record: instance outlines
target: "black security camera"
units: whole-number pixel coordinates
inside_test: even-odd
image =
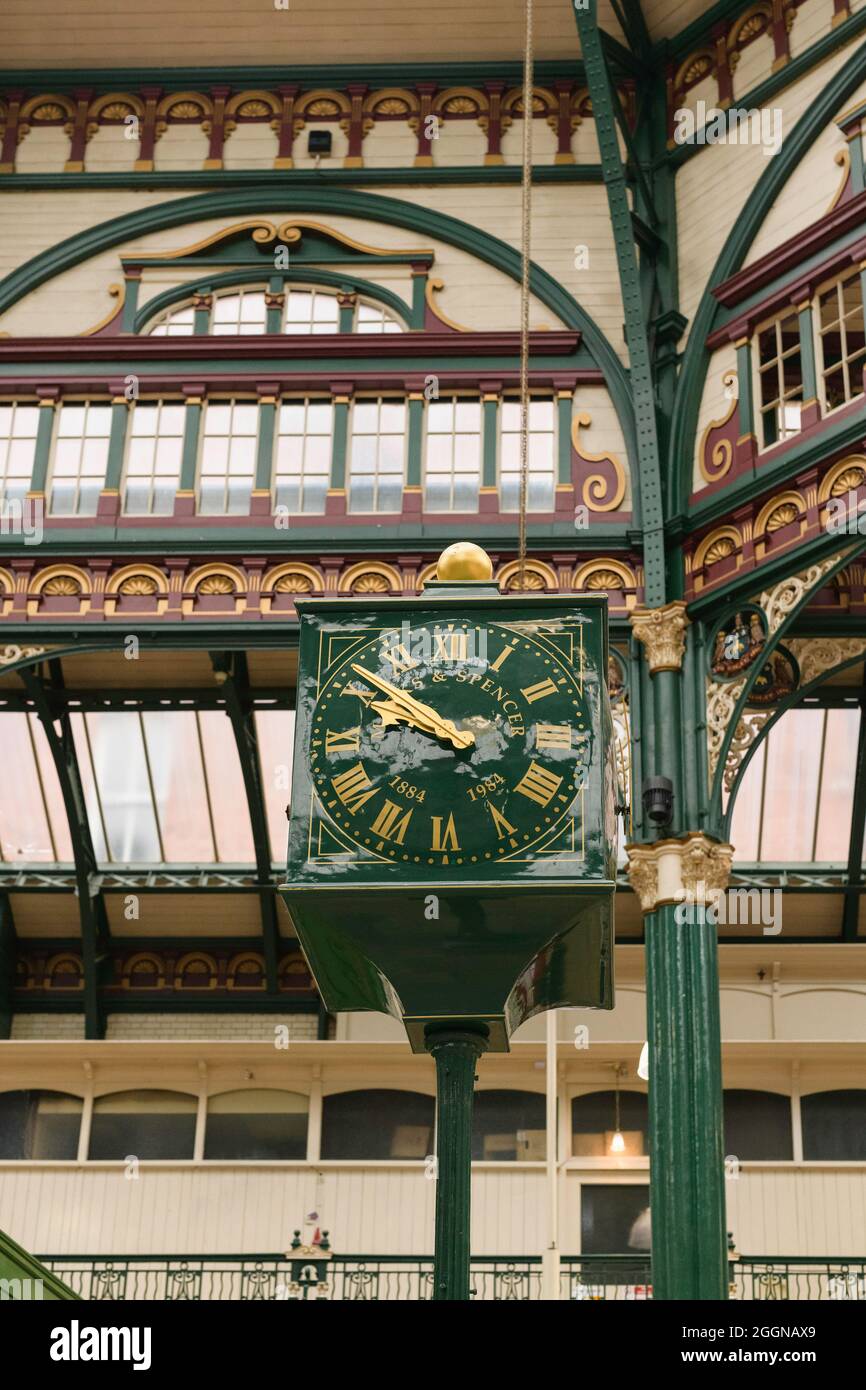
[[[673,809],[673,785],[670,779],[662,776],[644,778],[642,789],[642,800],[645,813],[655,825],[664,826],[670,823]]]
[[[330,130],[315,129],[308,133],[308,155],[313,156],[330,156],[332,147],[332,134]]]

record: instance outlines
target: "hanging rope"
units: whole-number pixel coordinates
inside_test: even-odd
[[[520,314],[521,323],[520,372],[520,478],[518,568],[518,587],[525,590],[526,548],[526,520],[529,462],[529,340],[531,221],[532,141],[534,70],[533,35],[533,0],[525,0],[525,38],[524,43],[521,247],[522,268]]]

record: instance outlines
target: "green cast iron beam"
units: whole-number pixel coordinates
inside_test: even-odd
[[[468,1021],[466,1025],[427,1025],[425,1032],[426,1047],[434,1059],[437,1079],[437,1149],[434,1270],[434,1301],[468,1301],[470,1297],[470,1209],[472,1117],[476,1063],[487,1049],[487,1030],[484,1024]]]
[[[86,800],[74,740],[70,713],[67,709],[55,707],[52,698],[53,690],[62,691],[63,679],[59,661],[53,659],[49,661],[50,683],[41,678],[32,667],[19,668],[19,674],[25,685],[43,729],[57,774],[67,819],[73,853],[81,932],[84,981],[85,1036],[89,1039],[100,1039],[104,1033],[104,1012],[100,995],[100,986],[110,934],[105,904],[98,887],[98,865],[88,820]]]
[[[596,0],[589,0],[588,7],[574,10],[585,65],[603,168],[625,317],[630,366],[630,379],[637,438],[636,449],[643,534],[646,605],[654,608],[665,603],[666,597],[664,530],[655,398],[648,334],[642,306],[641,282],[633,239],[632,219],[625,173],[622,166],[616,130],[615,100],[597,22]]]
[[[226,698],[226,711],[233,731],[243,778],[254,846],[257,875],[261,884],[267,883],[271,873],[270,843],[258,742],[246,654],[241,651],[230,654],[212,654],[214,669]],[[259,893],[267,991],[274,994],[278,992],[278,971],[279,933],[276,898],[274,892],[263,887]]]

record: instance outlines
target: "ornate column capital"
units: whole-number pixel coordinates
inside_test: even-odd
[[[685,901],[700,903],[712,902],[726,887],[730,876],[733,849],[732,845],[714,841],[698,831],[678,840],[666,840],[651,844],[627,845],[629,881],[639,897],[642,913],[652,913],[662,906]]]
[[[687,605],[686,601],[674,601],[658,608],[635,608],[629,617],[637,640],[644,644],[651,674],[667,670],[679,671],[682,667],[685,645],[685,629],[689,621],[686,613]]]

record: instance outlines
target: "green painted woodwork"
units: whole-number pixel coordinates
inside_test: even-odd
[[[0,1231],[0,1285],[3,1289],[3,1298],[22,1302],[37,1299],[52,1301],[78,1300],[79,1296],[59,1278],[8,1236],[5,1232]]]
[[[573,400],[570,394],[563,394],[558,396],[556,403],[557,409],[557,479],[558,485],[570,485],[572,481],[572,454],[571,431],[573,407]]]
[[[818,391],[812,308],[810,303],[798,310],[798,319],[800,338],[801,364],[804,402],[817,401]]]
[[[413,273],[412,282],[412,298],[410,327],[416,331],[422,331],[425,325],[426,315],[426,301],[427,287],[429,278],[428,274]]]
[[[350,407],[348,400],[335,399],[333,406],[333,425],[330,488],[334,490],[343,490],[346,485],[346,476],[348,445],[348,431]]]
[[[127,400],[116,400],[112,402],[110,432],[105,482],[105,488],[119,491],[122,478],[129,411]]]
[[[355,312],[354,306],[350,303],[345,303],[339,306],[339,312],[338,331],[341,333],[348,333],[352,331],[353,327]]]
[[[31,490],[40,493],[46,492],[54,427],[55,408],[54,404],[42,403],[37,424],[37,434],[34,453],[33,471],[31,477]]]
[[[270,492],[272,480],[277,411],[277,403],[260,400],[255,481],[255,490]]]
[[[435,1060],[437,1081],[437,1145],[433,1300],[438,1301],[468,1301],[470,1297],[470,1224],[471,1155],[473,1101],[476,1063],[487,1049],[487,1030],[480,1028],[428,1025],[425,1031],[425,1047]]]
[[[407,450],[406,487],[421,487],[422,481],[424,426],[424,399],[409,397],[407,404],[408,421],[407,426]]]
[[[645,917],[648,1025],[649,1039],[650,1199],[652,1215],[653,1299],[722,1300],[728,1298],[724,1177],[724,1157],[718,967],[715,923],[706,921],[703,907],[665,905]],[[674,918],[678,910],[687,917],[681,925]]]
[[[483,400],[483,446],[482,469],[482,488],[498,488],[498,430],[499,400],[494,396]]]
[[[198,401],[188,400],[186,404],[179,490],[193,492],[196,486],[200,427],[201,429],[202,406]]]
[[[739,423],[740,435],[755,434],[751,345],[751,339],[739,343],[736,349],[737,388],[738,396]]]
[[[375,608],[344,600],[300,600],[301,634],[287,881],[281,889],[328,1010],[379,1010],[403,1019],[414,1050],[424,1050],[424,1024],[438,1018],[472,1018],[488,1025],[492,1050],[505,1050],[518,1023],[546,1008],[575,1004],[612,1007],[610,898],[615,877],[611,727],[607,688],[606,599],[503,596],[490,583],[428,584],[419,599],[378,600]],[[398,712],[407,699],[424,712]]]
[[[198,307],[194,309],[193,322],[193,331],[195,336],[209,335],[212,309],[207,307]],[[201,293],[210,293],[212,287],[211,282],[203,282]],[[188,287],[182,287],[184,291],[178,298],[185,299],[189,297],[190,292]]]
[[[654,385],[638,267],[633,237],[632,216],[625,173],[620,156],[615,115],[619,100],[610,80],[597,22],[596,0],[589,0],[587,7],[574,10],[587,77],[602,162],[623,303],[630,360],[630,377],[636,425],[636,461],[639,478],[645,576],[645,602],[653,608],[666,602],[664,527]]]
[[[250,189],[213,192],[169,201],[117,217],[66,239],[31,259],[0,282],[0,314],[47,280],[102,251],[159,230],[224,215],[260,214],[262,194],[260,182]],[[273,211],[342,214],[415,231],[454,245],[498,269],[519,284],[522,271],[520,253],[505,242],[454,217],[397,199],[369,194],[352,189],[322,188],[319,182],[305,188],[287,185],[284,178],[267,203]],[[602,372],[623,431],[630,460],[635,458],[635,426],[628,375],[609,341],[591,318],[553,276],[535,264],[531,267],[530,289],[566,326],[581,331],[585,346]]]
[[[141,282],[139,275],[127,274],[125,278],[125,295],[121,319],[121,333],[131,333],[135,331],[135,325]]]
[[[284,309],[278,305],[266,304],[265,329],[266,333],[271,334],[279,333],[282,328]],[[268,290],[270,294],[275,295],[281,294],[284,289],[284,273],[270,274],[268,282]]]
[[[866,64],[866,43],[852,53],[808,107],[768,165],[750,193],[718,257],[694,317],[684,352],[671,427],[667,472],[667,513],[670,518],[685,510],[692,482],[693,442],[697,437],[697,419],[710,358],[705,343],[715,321],[718,305],[710,289],[731,277],[743,264],[753,240],[789,177],[799,166],[816,139],[862,82]],[[837,38],[855,20],[866,26],[866,11],[861,11],[828,37]],[[732,506],[733,490],[728,493],[726,508]],[[783,70],[787,74],[799,59],[795,60]],[[748,99],[754,105],[755,92]],[[821,444],[826,448],[826,433]]]
[[[189,299],[192,294],[247,284],[259,284],[267,278],[270,291],[277,292],[294,283],[318,285],[360,293],[389,307],[403,323],[410,325],[411,311],[405,300],[395,293],[368,280],[354,275],[311,268],[295,268],[275,273],[271,272],[272,248],[268,247],[270,257],[262,256],[262,248],[256,247],[261,264],[251,269],[242,268],[196,278],[166,290],[153,297],[135,317],[133,331],[140,334],[157,315],[173,305]],[[282,332],[282,316],[279,308],[268,309],[267,333]],[[205,326],[201,331],[206,333],[209,314],[205,309]],[[339,332],[351,331],[351,320],[347,329],[340,325]],[[372,258],[365,256],[367,266]]]

